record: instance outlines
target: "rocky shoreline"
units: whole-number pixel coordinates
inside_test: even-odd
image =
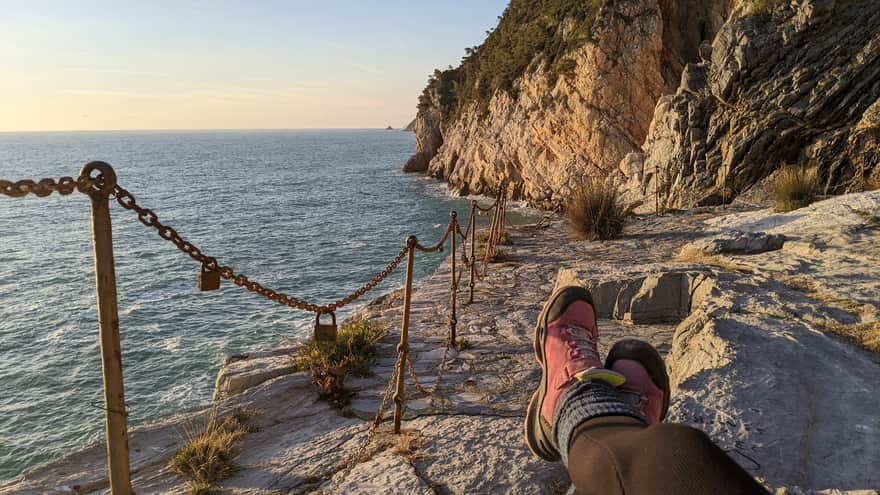
[[[220,484],[232,493],[565,493],[569,479],[561,465],[544,463],[530,454],[521,440],[522,420],[528,397],[540,374],[531,352],[531,332],[542,301],[557,284],[579,283],[593,290],[600,313],[600,350],[605,353],[616,340],[629,336],[650,341],[665,355],[674,387],[670,419],[701,427],[751,473],[781,493],[876,494],[880,481],[876,466],[880,461],[880,398],[875,394],[880,355],[863,349],[838,334],[847,329],[873,327],[877,341],[880,280],[880,192],[839,196],[784,215],[751,208],[690,210],[667,216],[639,215],[629,221],[621,239],[591,243],[571,239],[563,222],[510,228],[513,245],[503,247],[503,261],[491,264],[486,279],[478,283],[474,304],[466,305],[466,286],[459,292],[459,338],[467,344],[443,357],[450,268],[447,260],[415,293],[411,318],[412,358],[420,383],[434,393],[421,393],[408,376],[404,443],[389,434],[387,421],[380,427],[368,459],[347,472],[341,469],[363,443],[394,366],[401,309],[400,298],[392,294],[364,306],[354,317],[390,323],[370,376],[346,381],[354,393],[350,406],[342,410],[320,400],[307,372],[293,372],[289,348],[229,360],[218,377],[217,398],[221,411],[245,407],[258,413],[253,419],[258,429],[243,438],[237,472]],[[167,466],[192,415],[182,415],[130,432],[134,485],[138,493],[186,493],[183,483]],[[33,470],[0,489],[0,493],[103,493],[107,488],[103,445],[98,445]]]

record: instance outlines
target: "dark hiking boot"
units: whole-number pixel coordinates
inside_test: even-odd
[[[626,376],[626,382],[618,390],[631,395],[637,403],[641,413],[651,425],[659,423],[665,418],[669,403],[669,380],[663,360],[655,348],[646,342],[633,339],[624,339],[614,344],[606,359],[605,367]]]

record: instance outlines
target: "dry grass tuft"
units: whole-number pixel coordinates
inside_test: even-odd
[[[169,467],[184,479],[191,495],[219,493],[215,483],[232,475],[235,471],[234,461],[238,454],[238,442],[246,434],[254,430],[249,424],[249,419],[259,413],[255,411],[240,409],[225,417],[219,417],[216,408],[212,408],[199,422],[189,425],[185,430],[186,442],[170,461]]]
[[[410,465],[419,460],[425,459],[427,455],[421,448],[425,443],[420,431],[414,430],[402,430],[400,434],[396,436],[396,444],[393,449],[392,452],[403,457]]]
[[[804,277],[794,276],[783,277],[782,282],[795,289],[805,293],[810,297],[825,304],[841,309],[854,314],[859,314],[864,308],[863,304],[854,300],[837,296],[829,292],[823,291],[811,280]]]
[[[816,199],[819,188],[819,181],[818,170],[814,168],[809,169],[798,166],[786,166],[778,171],[771,188],[774,199],[774,209],[779,212],[788,212],[808,205]]]
[[[365,376],[369,374],[369,368],[375,353],[375,343],[385,335],[387,327],[374,324],[365,320],[356,321],[348,320],[341,325],[336,341],[330,342],[311,340],[301,346],[294,361],[298,370],[311,370],[313,383],[319,386],[324,397],[339,405],[346,405],[349,394],[344,385],[347,375]]]
[[[566,207],[565,214],[570,227],[578,237],[587,240],[608,240],[619,236],[622,231],[625,218],[630,212],[621,203],[618,189],[614,187],[609,187],[597,180],[588,180],[573,196]]]
[[[837,322],[823,323],[826,329],[847,339],[861,347],[874,352],[880,352],[880,322],[874,322],[846,324]],[[805,277],[790,276],[782,279],[783,283],[795,289],[803,292],[813,299],[856,315],[862,313],[865,309],[865,305],[851,299],[839,297],[819,289],[815,283]]]
[[[850,340],[861,347],[874,352],[880,352],[880,322],[876,321],[875,322],[851,324],[833,324],[828,326],[829,330]]]

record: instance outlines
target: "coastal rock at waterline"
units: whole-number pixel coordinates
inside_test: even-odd
[[[213,399],[216,402],[240,393],[250,388],[261,384],[271,379],[284,375],[293,373],[297,370],[293,362],[296,352],[296,348],[282,348],[277,350],[257,352],[242,356],[229,356],[217,376],[214,390]]]
[[[653,211],[656,201],[664,208],[683,208],[727,202],[786,163],[818,167],[824,192],[833,194],[861,190],[867,178],[880,176],[880,46],[880,3],[873,1],[798,0],[791,2],[767,2],[767,11],[755,12],[754,2],[744,2],[725,23],[712,44],[711,55],[685,68],[676,94],[659,98],[641,155],[629,156],[618,165],[618,180],[624,187],[626,201],[638,207],[637,211]]]
[[[403,169],[404,172],[425,172],[431,159],[437,152],[443,142],[443,138],[440,131],[441,119],[441,115],[440,110],[434,107],[430,107],[424,111],[420,111],[414,121],[410,124],[415,132],[416,138],[416,154],[409,158]],[[439,95],[434,95],[434,97],[439,104]]]
[[[694,255],[741,254],[754,254],[781,249],[785,241],[785,236],[781,234],[769,234],[762,232],[745,232],[737,230],[733,230],[711,237],[703,238],[688,244],[683,247],[680,255],[685,258]]]

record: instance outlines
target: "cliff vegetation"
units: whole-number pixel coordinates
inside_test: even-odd
[[[576,62],[568,56],[572,50],[591,40],[592,26],[597,16],[600,0],[512,0],[502,15],[496,28],[487,32],[487,37],[483,44],[466,49],[459,67],[436,71],[429,77],[428,84],[419,99],[419,110],[424,111],[431,106],[435,94],[439,96],[440,110],[446,121],[454,119],[473,104],[479,113],[486,114],[492,96],[501,90],[516,98],[517,90],[516,81],[525,74],[543,66],[553,78],[570,74],[576,66]]]

